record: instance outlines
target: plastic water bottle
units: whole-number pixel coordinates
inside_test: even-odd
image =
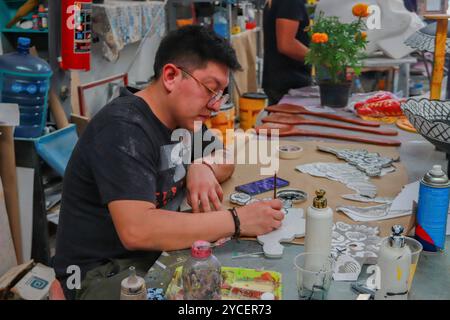
[[[221,265],[217,258],[212,253],[211,245],[208,241],[195,241],[191,248],[191,256],[185,263],[183,266],[182,275],[184,300],[221,300],[221,285],[222,281],[221,270]]]
[[[229,38],[229,30],[226,15],[223,11],[219,11],[214,14],[213,19],[214,21],[213,28],[216,33],[224,38]]]
[[[15,137],[33,138],[39,137],[42,133],[45,126],[47,111],[47,101],[50,79],[52,72],[50,67],[47,62],[39,58],[29,54],[30,42],[29,38],[19,37],[18,42],[17,51],[0,56],[0,102],[7,103],[14,103],[19,105],[20,113],[20,124],[15,130]]]

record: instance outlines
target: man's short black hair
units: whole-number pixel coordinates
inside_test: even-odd
[[[238,61],[234,50],[226,39],[222,38],[213,31],[207,28],[200,26],[193,25],[186,26],[170,32],[164,37],[157,51],[154,64],[154,79],[158,79],[161,75],[162,69],[168,63],[172,63],[192,70],[205,67],[208,62],[215,62],[225,65],[233,71],[241,70],[241,66]]]

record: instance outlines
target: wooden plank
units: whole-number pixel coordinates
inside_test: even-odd
[[[19,197],[19,207],[21,226],[22,257],[23,261],[28,261],[31,257],[32,245],[33,223],[33,197],[34,187],[34,169],[30,168],[21,167],[17,167],[17,181]]]
[[[70,121],[72,123],[76,124],[78,137],[82,137],[81,136],[85,129],[89,121],[89,118],[84,116],[73,114],[71,114]]]
[[[444,74],[444,69],[446,54],[446,43],[447,35],[448,19],[443,19],[441,20],[437,20],[437,26],[435,42],[435,48],[433,70],[431,87],[430,98],[432,100],[439,100],[441,97],[441,92],[442,82]]]
[[[432,20],[446,20],[450,19],[450,15],[444,14],[432,14],[428,15],[424,15],[424,18]]]
[[[22,263],[22,255],[21,232],[17,183],[16,168],[16,163],[14,147],[13,127],[0,126],[0,176],[2,179],[4,194],[9,221],[11,231],[18,263]]]
[[[78,71],[70,71],[71,81],[71,91],[70,89],[71,97],[71,106],[72,110],[71,111],[73,114],[80,115],[80,106],[78,92],[78,86],[81,85]]]
[[[2,185],[0,180],[0,277],[4,274],[11,268],[17,265],[17,261],[12,238],[8,216],[6,210],[5,202]]]
[[[50,89],[49,96],[49,104],[51,112],[55,120],[57,129],[61,129],[67,127],[69,124],[67,117],[60,101],[57,95],[54,90],[55,89]]]

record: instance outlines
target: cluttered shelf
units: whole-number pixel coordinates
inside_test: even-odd
[[[44,34],[48,33],[48,30],[42,30],[26,29],[15,27],[11,27],[13,28],[2,28],[1,27],[0,32],[7,33],[39,33]]]
[[[48,33],[48,9],[43,4],[39,4],[39,1],[35,0],[21,1],[15,0],[0,0],[0,32],[7,33]]]

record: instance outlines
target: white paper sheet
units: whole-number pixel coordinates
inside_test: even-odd
[[[17,104],[5,103],[0,103],[0,126],[18,126],[20,122],[20,114],[19,107]]]

